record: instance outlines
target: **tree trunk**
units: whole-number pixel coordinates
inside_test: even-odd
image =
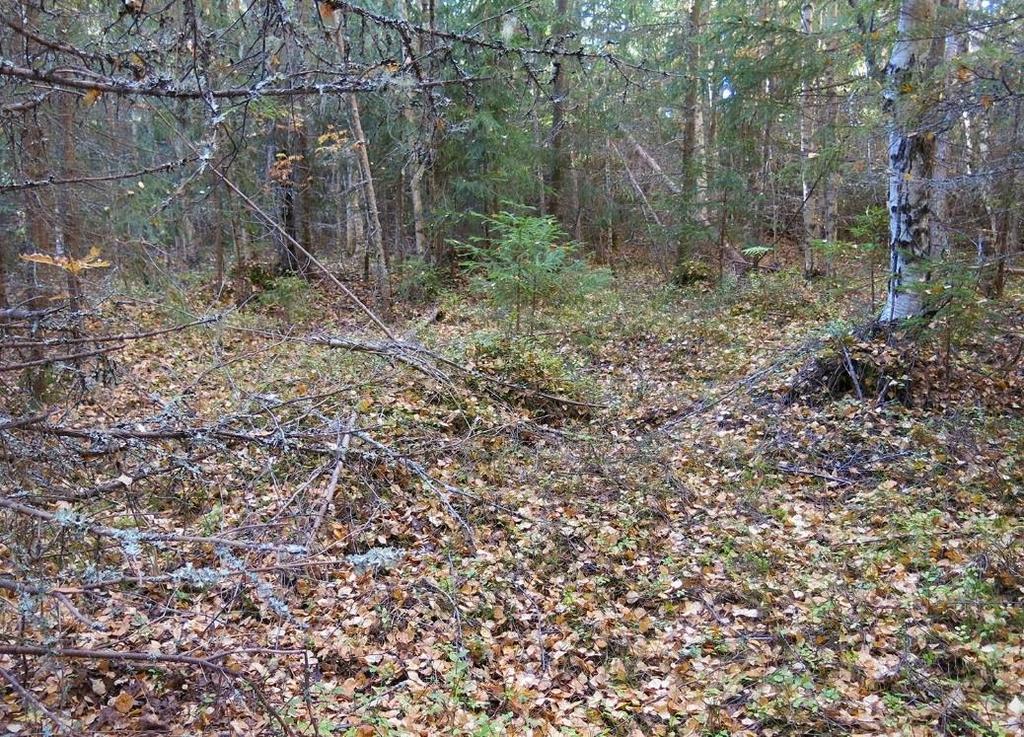
[[[38,253],[52,253],[54,249],[52,219],[55,207],[52,188],[44,187],[24,190],[24,204],[29,250]],[[47,137],[39,120],[44,111],[49,108],[48,102],[25,112],[21,132],[21,140],[23,151],[23,173],[26,179],[33,180],[42,179],[47,173]],[[22,5],[22,24],[28,27],[34,27],[40,10],[35,0],[26,0]],[[26,59],[34,59],[43,51],[37,42],[25,36],[23,53]],[[35,279],[33,279],[33,289],[29,296],[28,306],[35,307],[40,296],[34,293]]]
[[[362,176],[362,183],[370,230],[370,240],[367,246],[372,245],[369,257],[379,304],[383,312],[388,313],[391,308],[392,297],[383,236],[376,194],[365,134],[362,127],[360,107],[357,95],[348,93],[352,129],[355,139],[354,145]]]
[[[211,217],[211,235],[214,249],[215,265],[215,294],[218,299],[224,287],[225,267],[225,251],[223,227],[222,200],[219,181],[211,181],[211,203],[213,210]]]
[[[1020,212],[1021,208],[1015,204],[1014,197],[1017,179],[1017,168],[1015,167],[1005,175],[1000,183],[1000,190],[998,200],[999,210],[999,220],[995,247],[997,263],[991,291],[992,296],[1003,296],[1009,259],[1018,251]],[[1006,150],[1011,153],[1019,150],[1021,106],[1021,98],[1015,101],[1010,138]]]
[[[898,36],[885,72],[887,84],[882,106],[889,115],[888,172],[888,206],[890,229],[890,270],[887,300],[879,319],[883,322],[893,322],[920,315],[924,308],[919,286],[929,278],[928,259],[933,255],[929,232],[929,208],[934,159],[934,134],[916,129],[923,111],[913,109],[919,100],[930,36],[930,26],[935,14],[935,0],[902,0],[899,13]]]
[[[949,213],[950,189],[948,182],[950,163],[952,156],[952,140],[953,116],[951,112],[944,115],[942,128],[936,136],[931,213],[929,224],[929,235],[933,252],[941,258],[948,252],[950,227],[948,223]],[[931,48],[929,64],[933,69],[944,65],[948,71],[950,63],[962,52],[959,39],[962,35],[936,29]],[[949,70],[943,83],[943,102],[949,108],[956,76]],[[958,20],[964,11],[964,0],[942,0],[942,6],[954,9]]]
[[[548,199],[548,213],[557,218],[562,216],[566,166],[565,143],[565,101],[568,93],[566,71],[567,57],[557,55],[554,59],[554,70],[552,84],[552,121],[550,139],[552,150],[550,177],[550,195]],[[558,37],[566,33],[568,22],[569,0],[556,0],[554,35]]]
[[[364,220],[360,205],[360,193],[362,189],[359,178],[361,175],[352,164],[356,163],[352,157],[346,164],[347,173],[346,202],[346,229],[345,256],[350,257],[355,255],[364,237]]]
[[[820,188],[814,176],[817,153],[814,149],[814,133],[810,107],[809,81],[804,71],[802,81],[799,108],[799,136],[801,163],[801,184],[802,198],[801,211],[802,221],[801,248],[804,276],[809,279],[815,274],[814,242],[819,233],[821,212],[818,204]],[[812,28],[813,4],[808,0],[801,5],[801,32],[806,36],[811,36]]]
[[[418,258],[427,258],[429,249],[427,239],[426,216],[422,191],[422,182],[427,163],[426,147],[420,139],[429,137],[432,132],[432,125],[418,125],[410,97],[410,92],[403,107],[403,115],[409,128],[410,150],[408,186],[412,207],[413,229],[413,255]],[[420,35],[414,34],[406,51],[405,67],[415,63],[420,63],[419,59],[422,55]],[[407,0],[398,0],[397,7],[401,21],[408,22]],[[428,93],[424,93],[425,107],[429,103]],[[417,135],[418,130],[427,132]],[[410,53],[417,58],[409,58]]]
[[[540,215],[548,214],[547,185],[544,159],[542,155],[544,148],[544,139],[541,129],[540,119],[538,113],[537,94],[535,98],[531,116],[532,126],[536,151],[536,177],[538,186],[537,211]]]
[[[313,167],[314,163],[311,148],[309,144],[309,133],[304,122],[298,127],[297,136],[298,153],[299,157],[296,162],[295,178],[294,185],[299,189],[299,201],[301,212],[301,241],[306,253],[295,254],[300,272],[304,274],[310,268],[309,255],[317,253],[317,247],[314,241],[314,231],[313,222],[315,210],[313,194]]]
[[[373,176],[367,148],[368,144],[362,125],[362,120],[358,96],[353,93],[347,94],[350,116],[350,124],[354,136],[353,147],[361,176],[361,188],[363,192],[369,231],[369,240],[366,251],[365,268],[373,273],[378,305],[386,317],[390,313],[392,301],[390,281],[381,222]],[[342,20],[335,32],[335,43],[338,49],[340,58],[343,63],[347,61],[345,26]]]
[[[60,231],[63,242],[58,245],[70,261],[79,261],[82,257],[82,241],[73,185],[66,185],[61,188],[58,196],[61,222]],[[77,176],[77,153],[75,135],[75,115],[78,99],[72,94],[62,94],[60,104],[62,108],[61,121],[61,128],[65,178],[71,179]],[[83,291],[81,279],[73,269],[67,269],[66,276],[70,311],[74,314],[80,312],[83,306]]]
[[[687,81],[684,102],[683,150],[684,192],[697,223],[707,227],[707,210],[704,201],[706,188],[703,140],[703,81],[699,75],[700,67],[700,51],[698,35],[703,21],[703,0],[693,0],[690,10],[686,55],[686,60],[691,78]],[[687,246],[681,238],[677,255],[677,263],[689,257]]]

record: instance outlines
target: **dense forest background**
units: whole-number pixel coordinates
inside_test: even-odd
[[[228,288],[254,264],[305,274],[310,254],[359,262],[375,276],[383,304],[391,297],[383,275],[391,267],[399,284],[428,278],[424,270],[457,266],[464,255],[453,244],[489,234],[485,216],[502,211],[551,215],[590,258],[612,266],[639,257],[664,270],[707,269],[719,279],[747,270],[800,262],[807,274],[824,273],[840,262],[884,262],[889,122],[887,61],[897,37],[897,3],[806,3],[564,4],[509,7],[487,3],[399,4],[374,8],[331,3],[259,6],[185,3],[169,8],[10,4],[5,15],[4,260],[18,284],[36,277],[17,255],[48,252],[78,258],[94,244],[129,278],[156,283],[202,267]],[[931,238],[954,252],[993,261],[1000,286],[1008,255],[1019,242],[1018,184],[1020,119],[1019,8],[1013,3],[908,3],[915,18],[916,69],[902,92],[914,131],[930,137]]]
[[[372,0],[0,0],[0,635],[0,734],[548,735],[1023,734],[1024,293],[1020,290],[1024,2],[991,0],[598,0]]]

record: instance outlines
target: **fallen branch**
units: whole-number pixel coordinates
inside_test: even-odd
[[[56,307],[42,310],[33,310],[21,308],[12,308],[0,309],[0,321],[9,320],[26,320],[39,319],[61,311],[64,307]]]
[[[184,330],[193,327],[215,323],[223,319],[223,315],[216,315],[185,324],[142,332],[113,335],[104,335],[70,338],[55,338],[31,341],[7,342],[3,344],[4,349],[34,347],[45,347],[59,345],[68,345],[80,343],[93,343],[120,342],[150,338]]]
[[[35,415],[19,418],[13,418],[0,422],[0,431],[5,431],[15,429],[22,428],[45,421],[51,413],[47,412]]]
[[[143,542],[156,545],[173,542],[200,544],[207,544],[215,546],[265,552],[306,553],[305,547],[297,545],[280,545],[268,543],[258,543],[213,536],[193,536],[120,529],[89,523],[69,515],[61,516],[17,502],[9,498],[0,498],[0,506],[22,515],[51,522],[64,527],[80,528],[94,534],[122,541]]]
[[[335,494],[340,475],[351,441],[358,417],[357,412],[353,411],[343,432],[339,448],[338,455],[331,477],[322,497],[319,507],[307,538],[305,548],[311,549]]]
[[[857,482],[851,479],[837,476],[813,469],[798,467],[785,463],[778,463],[779,470],[787,474],[814,477],[844,485],[855,485]]]
[[[115,345],[75,354],[71,354],[42,358],[15,364],[0,365],[0,372],[8,372],[20,370],[27,368],[61,362],[67,362],[74,361],[119,350],[124,348],[126,344],[123,343]]]

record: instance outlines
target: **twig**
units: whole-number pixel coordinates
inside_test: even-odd
[[[357,411],[352,411],[343,434],[339,448],[338,456],[329,482],[322,497],[316,516],[308,534],[305,547],[311,549],[335,494],[340,475],[351,440],[358,416]]]
[[[853,365],[852,360],[847,349],[844,344],[842,347],[842,354],[844,367],[851,379],[856,395],[859,400],[863,401],[864,395],[860,383]]]
[[[812,469],[798,467],[785,463],[779,463],[778,467],[781,472],[789,474],[815,477],[830,481],[844,485],[856,485],[855,481],[851,479],[837,476]]]
[[[10,672],[0,666],[0,677],[7,681],[10,685],[22,698],[26,703],[38,710],[58,727],[61,731],[79,737],[82,734],[66,724],[55,714],[42,703],[39,699],[20,683],[20,681]]]

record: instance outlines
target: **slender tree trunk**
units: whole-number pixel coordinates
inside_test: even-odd
[[[706,184],[703,157],[703,81],[700,76],[700,49],[698,36],[703,22],[703,0],[692,0],[689,15],[689,25],[687,34],[686,61],[691,78],[687,80],[684,102],[683,147],[683,162],[684,180],[683,189],[694,218],[699,225],[707,227],[707,211],[705,202]],[[677,254],[677,263],[689,257],[688,244],[681,239]]]
[[[23,200],[25,212],[29,248],[36,253],[52,253],[55,245],[53,236],[52,219],[55,207],[52,188],[43,187],[25,190]],[[47,137],[39,117],[51,106],[47,102],[25,112],[21,129],[21,141],[23,153],[23,172],[28,180],[43,179],[47,169]],[[23,0],[21,23],[28,27],[34,27],[39,11],[37,0]],[[25,36],[23,54],[28,61],[34,59],[42,50],[38,43]],[[33,301],[37,295],[31,295]]]
[[[931,214],[929,221],[929,234],[932,251],[941,258],[949,251],[949,212],[950,190],[948,180],[952,155],[952,141],[953,117],[951,113],[945,115],[943,124],[937,134],[935,144]],[[935,68],[941,65],[947,67],[947,73],[943,83],[943,105],[949,106],[956,77],[948,67],[961,51],[958,37],[963,38],[962,34],[936,29],[931,48],[929,65]],[[962,16],[964,9],[964,0],[942,0],[942,6],[955,11],[955,18],[950,19],[955,23]]]
[[[360,171],[368,224],[370,232],[367,253],[367,266],[373,273],[378,302],[381,309],[386,315],[390,312],[392,301],[391,287],[377,198],[368,150],[368,143],[362,125],[362,119],[358,96],[353,93],[347,94],[350,116],[350,123],[354,137],[353,146]],[[336,29],[335,40],[342,61],[347,61],[344,21]]]
[[[801,180],[802,202],[801,206],[802,224],[801,247],[804,276],[808,279],[815,274],[814,240],[818,237],[820,212],[818,203],[820,187],[814,176],[817,153],[814,149],[814,135],[809,88],[809,81],[804,71],[801,86],[799,114],[799,134],[801,161]],[[801,32],[808,37],[812,32],[813,4],[808,0],[801,4]]]
[[[368,217],[370,233],[369,245],[373,245],[369,257],[379,303],[385,313],[390,311],[392,300],[390,282],[383,235],[372,171],[367,148],[368,144],[362,126],[360,108],[358,98],[355,94],[349,94],[350,117],[354,135],[356,140],[354,144],[361,171],[365,203]]]
[[[314,233],[314,223],[315,207],[313,195],[313,184],[315,180],[313,173],[314,164],[311,148],[309,144],[309,135],[306,125],[302,124],[298,128],[297,134],[298,158],[296,162],[294,185],[298,188],[301,213],[301,243],[309,254],[315,254],[317,250]],[[299,269],[304,275],[310,266],[308,254],[295,254]]]
[[[82,241],[77,207],[72,184],[62,187],[58,196],[61,222],[62,245],[66,257],[73,262],[82,259]],[[65,178],[70,179],[78,175],[77,152],[75,136],[75,115],[78,99],[73,95],[64,93],[60,103],[62,109],[61,120],[62,148]],[[69,304],[72,313],[79,313],[83,306],[83,291],[81,279],[74,270],[68,269],[66,275]]]
[[[570,165],[573,201],[573,213],[574,211],[572,232],[573,238],[577,243],[583,243],[583,230],[582,226],[583,222],[582,214],[580,173],[577,164],[577,157],[570,151]]]
[[[430,249],[427,237],[426,218],[422,190],[422,182],[426,167],[418,161],[410,180],[410,190],[413,212],[414,240],[414,254],[420,258],[428,258]]]
[[[999,224],[995,248],[997,263],[991,291],[993,296],[1003,296],[1009,259],[1018,251],[1020,213],[1021,209],[1014,200],[1017,178],[1017,170],[1015,166],[1004,177],[1000,183],[1000,191],[998,199],[999,211]],[[1007,145],[1007,151],[1014,152],[1019,150],[1020,135],[1021,101],[1019,97],[1014,104],[1013,118],[1010,138]]]
[[[363,216],[360,205],[360,195],[362,188],[360,181],[361,173],[356,171],[354,157],[346,163],[347,175],[346,214],[346,230],[345,255],[350,258],[355,255],[364,237]]]
[[[536,163],[536,177],[538,186],[537,203],[537,210],[541,215],[548,214],[547,185],[547,180],[542,153],[544,149],[544,140],[537,108],[537,101],[535,96],[534,106],[531,112],[531,117],[535,147],[537,152]]]
[[[934,134],[918,130],[917,124],[923,111],[914,109],[919,98],[935,6],[934,0],[902,0],[899,12],[898,37],[885,72],[887,82],[883,107],[889,115],[888,174],[888,205],[890,228],[890,270],[887,300],[879,319],[883,322],[893,322],[920,315],[924,309],[919,287],[929,278],[928,260],[933,254],[929,234],[929,207],[934,158]]]
[[[332,193],[329,201],[336,203],[343,203],[344,206],[337,206],[333,208],[334,220],[333,250],[336,254],[337,249],[344,249],[347,239],[348,203],[347,185],[345,173],[347,167],[343,167],[342,162],[339,160],[332,170]]]
[[[552,121],[550,139],[552,150],[550,177],[550,196],[548,202],[548,213],[555,217],[562,218],[565,181],[566,157],[565,147],[566,135],[565,105],[568,92],[566,71],[567,57],[557,55],[554,60],[554,70],[552,84]],[[565,33],[568,27],[569,0],[556,0],[554,35],[559,36]]]
[[[833,156],[830,154],[820,159],[822,188],[821,197],[820,239],[828,244],[836,244],[838,240],[839,205],[838,196],[841,182],[840,175],[835,166]],[[839,100],[835,86],[835,69],[829,64],[824,75],[825,95],[825,114],[823,124],[823,131],[826,140],[832,142],[830,147],[836,147],[839,134]],[[834,258],[828,254],[825,258],[825,272],[828,277],[833,277],[835,272]],[[830,55],[836,53],[835,47],[824,51]],[[833,25],[836,19],[832,18],[828,22]]]
[[[610,159],[609,153],[611,148],[610,139],[606,144],[606,151],[603,157],[603,177],[604,211],[602,219],[603,231],[599,242],[601,246],[597,258],[600,263],[610,264],[613,250],[615,219],[615,207],[614,196],[611,182]]]
[[[428,258],[429,248],[427,240],[426,216],[422,191],[422,183],[427,164],[426,147],[421,139],[429,137],[432,132],[432,125],[418,125],[411,101],[407,99],[403,109],[403,115],[409,128],[410,151],[408,185],[412,207],[413,227],[413,255],[418,258]],[[412,36],[411,49],[406,49],[406,67],[413,63],[420,64],[421,50],[420,35]],[[409,20],[406,5],[407,0],[398,0],[396,6],[403,21]],[[429,92],[424,94],[425,111],[427,110]],[[423,130],[427,132],[417,135],[417,131]],[[408,58],[411,51],[415,59]]]
[[[225,270],[225,249],[223,227],[222,200],[219,180],[211,182],[211,203],[213,210],[211,214],[211,227],[215,261],[215,293],[219,299],[224,286]]]

